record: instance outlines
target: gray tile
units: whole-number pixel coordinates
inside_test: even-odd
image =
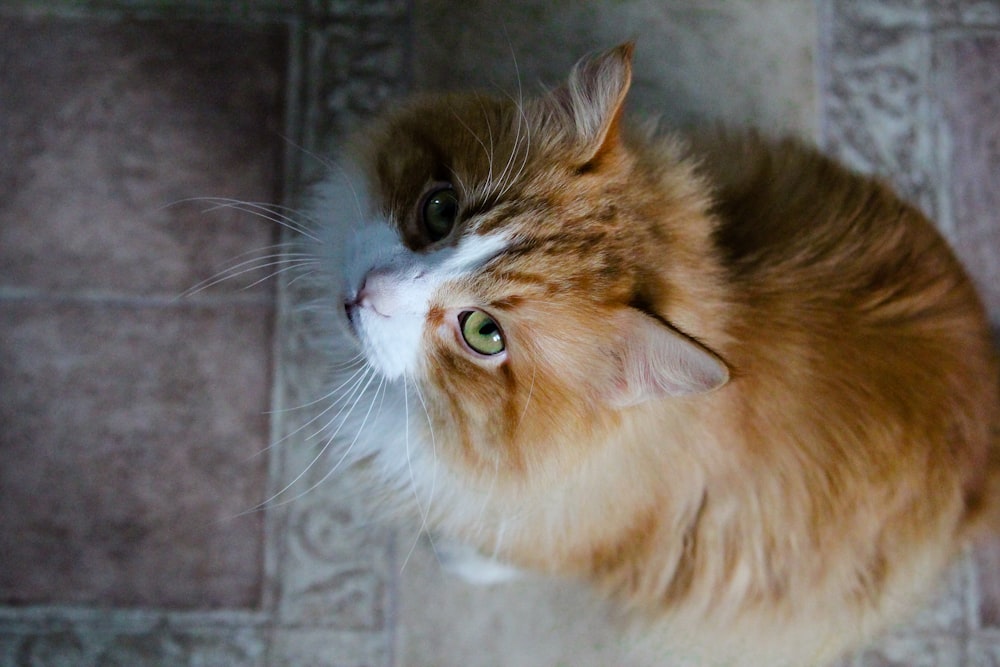
[[[70,667],[111,667],[198,665],[209,667],[264,667],[266,649],[264,628],[257,624],[247,624],[247,618],[201,615],[188,621],[168,614],[119,611],[88,612],[80,610],[50,611],[44,617],[34,619],[36,623],[11,621],[10,614],[0,620],[0,664],[7,666]]]
[[[552,87],[564,81],[574,61],[588,54],[632,38],[637,44],[629,109],[662,117],[670,126],[704,125],[719,121],[732,125],[753,124],[777,131],[812,137],[817,129],[815,70],[816,5],[803,0],[669,1],[626,0],[617,2],[555,3],[542,0],[502,3],[478,0],[458,4],[447,0],[418,0],[415,4],[415,75],[419,89],[432,91],[474,87],[493,92],[517,92],[520,83],[526,95],[536,93],[539,81]]]
[[[978,546],[974,554],[976,569],[976,585],[978,609],[977,627],[1000,631],[1000,535]]]
[[[840,17],[853,23],[875,25],[885,28],[891,28],[911,26],[926,27],[929,23],[931,17],[930,6],[939,0],[879,0],[875,2],[868,0],[832,0],[835,4],[835,10]]]
[[[250,457],[267,445],[271,309],[259,306],[140,308],[132,304],[0,301],[0,460],[0,549],[5,561],[0,571],[0,600],[9,603],[68,603],[185,608],[258,607],[262,572],[262,515],[232,516],[253,507],[265,494],[265,459]]]
[[[74,667],[87,664],[84,640],[71,631],[63,630],[16,638],[11,657],[11,662],[4,664],[35,667],[49,666],[58,667]]]
[[[270,653],[270,665],[276,665],[330,667],[397,667],[385,639],[380,634],[372,635],[361,633],[339,633],[326,628],[284,628],[274,631]]]
[[[968,591],[973,582],[975,569],[970,558],[963,556],[946,571],[938,584],[934,594],[907,623],[903,630],[906,634],[917,635],[949,634],[960,635],[966,631],[970,624]]]
[[[347,516],[342,507],[324,492],[313,492],[314,499],[293,501],[287,516],[285,549],[279,571],[281,579],[280,588],[279,618],[282,623],[322,625],[335,629],[377,633],[387,631],[394,563],[389,557],[391,534],[384,526],[367,526]]]
[[[1000,35],[968,31],[941,38],[936,47],[936,95],[942,118],[942,142],[950,177],[950,205],[952,221],[948,233],[957,251],[976,281],[994,321],[1000,321],[1000,212],[1000,126],[997,122],[1000,110]]]
[[[400,664],[405,667],[569,667],[635,667],[662,663],[664,657],[661,652],[640,659],[629,655],[631,647],[622,628],[613,622],[610,610],[589,591],[569,582],[533,577],[503,585],[485,587],[468,584],[443,572],[428,542],[422,541],[411,554],[401,575],[400,614],[403,621],[400,630]],[[413,535],[400,539],[400,551],[409,552]]]
[[[1000,667],[1000,632],[992,631],[977,633],[971,637],[967,650],[968,654],[966,667]]]
[[[856,667],[963,667],[965,654],[962,640],[956,636],[944,635],[937,636],[921,634],[911,635],[906,634],[888,638],[880,642],[857,657],[855,663]]]
[[[251,215],[225,210],[206,215],[207,203],[182,203],[185,198],[207,196],[276,201],[282,85],[282,38],[272,32],[183,23],[120,23],[0,19],[0,99],[4,99],[4,113],[0,115],[0,268],[0,284],[47,289],[93,288],[177,294],[219,270],[235,255],[275,242],[274,225]],[[219,287],[237,289],[238,280]]]
[[[937,215],[937,184],[939,180],[926,96],[929,85],[931,58],[931,38],[929,32],[909,25],[886,27],[866,13],[856,16],[849,12],[840,12],[841,3],[831,3],[835,9],[821,28],[824,32],[823,88],[821,93],[822,143],[833,154],[854,168],[887,177],[906,198],[914,202],[933,217]],[[849,6],[856,9],[864,3],[852,2]]]
[[[995,27],[1000,26],[1000,4],[994,0],[937,0],[929,3],[938,21],[944,24],[958,24],[963,26],[978,27]]]

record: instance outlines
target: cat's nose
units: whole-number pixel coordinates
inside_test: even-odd
[[[365,277],[354,301],[359,307],[369,309],[383,317],[390,317],[400,310],[403,304],[401,298],[398,278],[384,271],[372,270]]]

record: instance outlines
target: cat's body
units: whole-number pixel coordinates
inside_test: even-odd
[[[862,179],[792,142],[771,145],[750,136],[695,148],[624,129],[620,112],[631,75],[627,45],[578,67],[567,86],[524,104],[472,95],[418,101],[382,120],[360,144],[353,178],[330,177],[315,208],[327,225],[324,247],[355,345],[390,384],[352,385],[346,403],[364,403],[345,432],[352,451],[426,526],[512,566],[588,579],[650,623],[649,632],[671,643],[666,664],[813,665],[824,664],[918,605],[987,503],[996,473],[997,377],[987,321],[963,270],[928,222],[881,185]],[[368,386],[379,386],[378,412],[366,411]]]

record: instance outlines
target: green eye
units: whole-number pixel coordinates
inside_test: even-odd
[[[503,352],[505,348],[503,337],[496,322],[482,311],[465,311],[459,317],[462,335],[466,343],[475,351],[481,354],[491,356]]]
[[[426,198],[421,211],[422,221],[431,241],[437,241],[445,237],[450,233],[458,215],[459,203],[455,192],[450,186],[433,192]]]

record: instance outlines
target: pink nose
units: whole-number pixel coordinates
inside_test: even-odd
[[[390,317],[399,312],[405,304],[401,294],[400,278],[389,273],[377,270],[372,270],[367,274],[357,295],[355,302],[363,308],[367,308],[384,317]]]

